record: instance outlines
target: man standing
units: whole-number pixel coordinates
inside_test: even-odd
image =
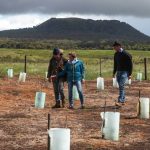
[[[82,62],[83,61],[78,60],[75,53],[69,53],[69,60],[67,64],[66,64],[63,72],[59,73],[58,78],[58,79],[66,74],[67,76],[68,87],[69,99],[69,109],[73,109],[74,108],[74,104],[72,90],[73,92],[73,86],[76,86],[77,88],[77,90],[79,94],[80,102],[81,104],[80,109],[84,109],[84,98],[82,90],[82,84],[84,81],[84,66]]]
[[[51,59],[50,60],[48,69],[48,73],[47,78],[50,80],[48,81],[53,83],[54,94],[55,96],[55,102],[56,102],[54,106],[51,108],[60,108],[61,106],[61,100],[62,102],[62,107],[65,107],[65,102],[64,89],[64,85],[65,77],[62,77],[58,80],[56,80],[56,75],[57,77],[58,73],[62,72],[64,68],[64,66],[67,62],[67,61],[63,56],[63,51],[61,49],[55,48],[54,47],[53,54],[53,55]]]
[[[115,103],[117,104],[115,105],[120,106],[125,104],[125,88],[124,88],[126,80],[131,78],[133,64],[132,63],[132,56],[126,51],[122,48],[120,43],[116,42],[113,45],[115,51],[116,51],[114,55],[114,65],[113,76],[114,78],[116,73],[116,76],[119,87],[119,93],[118,102]]]

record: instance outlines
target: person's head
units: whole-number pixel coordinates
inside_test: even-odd
[[[53,51],[53,57],[57,60],[59,60],[61,56],[60,53],[60,49],[56,48],[54,48]]]
[[[116,42],[114,42],[113,46],[115,50],[116,51],[120,51],[121,45],[120,43]]]
[[[64,50],[63,49],[59,49],[60,51],[60,55],[62,58]]]
[[[76,58],[76,54],[74,53],[69,53],[68,56],[69,56],[69,60],[72,61]]]

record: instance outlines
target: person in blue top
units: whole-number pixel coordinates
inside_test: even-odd
[[[82,61],[78,60],[75,53],[69,53],[69,59],[65,66],[63,71],[59,73],[58,78],[59,78],[66,75],[67,77],[68,87],[69,103],[69,109],[73,109],[74,107],[73,94],[72,94],[73,89],[73,85],[75,85],[77,88],[77,92],[78,90],[81,106],[81,107],[79,108],[84,109],[84,98],[82,88],[82,83],[84,83],[84,70],[85,72],[84,66]]]

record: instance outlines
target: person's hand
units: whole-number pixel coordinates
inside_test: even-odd
[[[83,85],[85,82],[85,80],[83,78],[81,82]]]
[[[56,75],[52,75],[51,77],[51,81],[57,80],[56,79]]]

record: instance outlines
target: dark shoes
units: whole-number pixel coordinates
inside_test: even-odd
[[[123,105],[125,105],[125,102],[115,102],[115,105],[121,107]]]
[[[62,108],[66,107],[65,106],[65,99],[63,99],[62,102]]]
[[[54,108],[61,108],[60,103],[60,101],[57,101],[55,105],[51,107]]]
[[[86,106],[82,105],[78,108],[81,109],[85,109],[85,107]],[[75,108],[71,105],[67,108],[69,109],[73,109]]]
[[[74,109],[74,107],[70,105],[68,108],[69,109]]]
[[[85,109],[85,107],[86,106],[82,105],[78,108],[81,109]]]
[[[57,101],[56,104],[51,108],[61,108],[61,103],[59,102],[62,102],[62,108],[66,107],[65,106],[65,100],[61,100],[63,101]]]

